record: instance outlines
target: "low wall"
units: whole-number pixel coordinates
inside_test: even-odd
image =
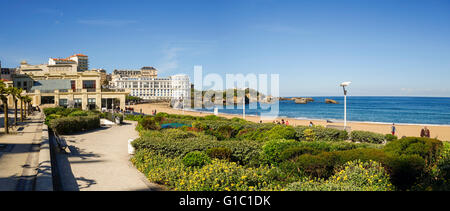
[[[45,124],[43,124],[42,129],[42,138],[40,147],[39,158],[39,163],[37,171],[35,190],[38,191],[53,191],[53,181],[51,163],[51,156],[49,139],[48,126]]]

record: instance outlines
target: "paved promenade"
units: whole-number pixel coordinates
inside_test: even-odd
[[[42,113],[36,113],[23,123],[18,123],[17,127],[10,130],[11,134],[0,134],[0,191],[31,191],[34,187],[35,177],[37,172],[36,170],[39,160],[39,148],[41,141],[42,133],[43,117]],[[3,122],[3,113],[0,118]],[[10,112],[9,116],[14,117]]]
[[[144,175],[133,166],[129,160],[131,157],[128,153],[127,147],[128,145],[127,141],[131,138],[137,138],[138,134],[135,130],[135,123],[126,121],[125,125],[119,126],[103,127],[99,129],[80,134],[63,136],[69,146],[70,154],[58,153],[57,156],[58,166],[62,180],[61,185],[63,190],[68,191],[136,191],[158,190],[157,186],[148,182]]]

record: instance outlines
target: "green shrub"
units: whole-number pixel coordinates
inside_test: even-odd
[[[316,178],[327,178],[332,175],[334,168],[347,162],[355,160],[360,160],[365,162],[373,160],[381,163],[385,163],[387,159],[385,154],[382,149],[364,148],[355,149],[340,151],[325,152],[313,151],[313,154],[307,153],[303,153],[295,156],[295,150],[289,159],[284,159],[290,155],[282,154],[281,157],[285,160],[279,166],[286,174],[297,177],[306,176]],[[289,149],[285,150],[289,153]],[[307,147],[305,150],[309,150]],[[314,150],[318,149],[312,148]]]
[[[56,119],[51,120],[50,123],[50,127],[55,131],[60,134],[68,134],[82,131],[95,129],[100,127],[100,119],[98,115],[93,115],[89,116],[83,116],[67,117],[63,117]]]
[[[278,140],[270,140],[266,142],[265,143],[262,147],[262,158],[266,163],[271,164],[276,164],[280,162],[281,160],[281,153],[286,149],[291,147],[296,146],[297,142],[294,140],[276,139]]]
[[[332,128],[327,128],[320,126],[309,127],[305,126],[299,126],[295,127],[296,134],[295,136],[297,140],[310,140],[331,141],[340,141],[347,140],[348,138],[348,133],[344,130],[340,130]],[[307,132],[305,135],[305,131]]]
[[[296,132],[294,128],[292,126],[288,126],[278,125],[265,132],[263,136],[265,140],[284,139],[295,139]]]
[[[293,183],[287,186],[287,190],[292,191],[388,191],[393,190],[392,184],[391,184],[387,173],[380,163],[372,161],[364,162],[357,160],[355,161],[350,161],[341,167],[336,168],[332,177],[327,180],[323,179],[310,179],[306,178],[299,182]]]
[[[424,159],[428,165],[433,164],[437,159],[443,146],[442,142],[436,139],[425,138],[413,137],[406,137],[399,140],[393,141],[387,144],[384,149],[388,153],[396,155],[411,155],[415,154],[418,155]]]
[[[232,153],[233,152],[229,149],[224,147],[214,147],[207,150],[206,151],[209,157],[219,159],[225,160],[229,161],[231,157]]]
[[[398,140],[398,137],[394,135],[390,134],[386,134],[385,136],[385,140],[388,142],[395,141],[393,140]]]
[[[145,116],[141,115],[136,115],[126,114],[124,118],[125,120],[134,121],[138,121],[142,120]]]
[[[46,116],[45,120],[45,124],[49,125],[50,121],[54,119],[57,119],[61,117],[62,116],[54,113],[52,114],[48,114],[50,115]]]
[[[287,160],[293,159],[303,154],[310,154],[315,155],[321,152],[321,151],[311,147],[307,146],[292,146],[294,147],[290,147],[282,151],[281,155],[280,156],[280,160],[284,161]]]
[[[332,175],[333,170],[336,165],[336,155],[332,153],[327,152],[323,152],[318,155],[304,154],[296,158],[294,164],[296,165],[290,166],[294,169],[289,169],[284,166],[287,171],[291,172],[291,174],[302,176],[305,175],[316,178],[327,178]]]
[[[385,138],[385,136],[381,134],[365,131],[352,131],[350,135],[352,141],[355,142],[369,143],[380,144],[384,142]]]
[[[425,170],[425,160],[417,154],[408,155],[404,154],[399,156],[397,155],[390,155],[386,163],[387,169],[391,177],[391,181],[397,189],[402,190],[406,190],[410,189],[413,185],[417,183],[423,175]]]
[[[223,125],[225,126],[221,126],[216,130],[212,130],[211,134],[212,134],[217,137],[218,140],[222,140],[229,139],[233,137],[233,132],[234,132],[232,127],[228,125]]]
[[[75,111],[67,115],[68,116],[88,116],[88,112],[87,111],[83,111],[79,110],[80,111]]]
[[[199,134],[195,137],[180,139],[173,139],[168,142],[166,138],[162,137],[165,130],[160,131],[155,131],[151,134],[145,135],[145,133],[139,138],[132,142],[132,145],[137,149],[150,149],[157,153],[163,154],[170,157],[183,157],[188,153],[194,151],[205,151],[210,148],[217,147],[224,147],[230,149],[232,152],[231,157],[231,161],[246,165],[253,161],[258,162],[262,145],[258,142],[252,141],[217,141],[215,137],[213,136],[203,134]],[[173,130],[179,130],[178,128]]]
[[[159,124],[153,117],[148,116],[146,117],[145,117],[138,122],[138,125],[142,127],[142,129],[149,130],[158,130],[160,129],[160,125]]]
[[[190,152],[184,156],[183,160],[182,161],[185,166],[192,167],[201,167],[207,164],[211,163],[211,159],[203,152],[195,151],[194,152]]]

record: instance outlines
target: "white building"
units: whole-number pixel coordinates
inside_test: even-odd
[[[133,96],[149,100],[151,99],[156,100],[168,100],[186,98],[190,97],[190,87],[189,76],[181,74],[172,76],[165,78],[158,78],[156,69],[153,69],[150,74],[147,72],[143,72],[149,70],[149,68],[144,68],[140,70],[116,70],[113,72],[112,79],[111,83],[112,87],[119,89],[130,89],[130,96]]]
[[[88,69],[88,56],[81,54],[76,54],[66,58],[49,58],[48,65],[52,65],[71,64],[76,64],[77,66],[77,71],[87,71]]]

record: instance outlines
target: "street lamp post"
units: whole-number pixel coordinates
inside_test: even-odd
[[[181,96],[182,106],[182,113],[184,116],[184,95],[182,92]]]
[[[344,95],[344,130],[346,129],[347,125],[347,92],[346,87],[350,85],[351,82],[344,82],[339,85],[343,87]]]

